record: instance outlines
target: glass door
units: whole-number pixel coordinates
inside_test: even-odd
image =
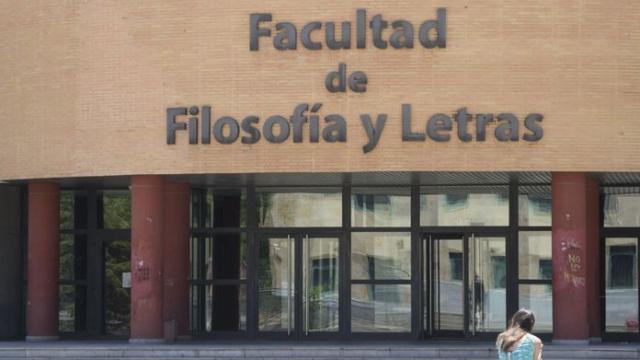
[[[468,332],[473,336],[489,333],[498,333],[504,330],[507,321],[506,316],[506,237],[478,236],[473,234],[468,238],[469,280],[468,288],[469,294],[469,325]]]
[[[611,340],[636,340],[639,332],[639,322],[638,311],[639,307],[638,288],[638,238],[634,236],[621,237],[605,236],[604,263],[604,275],[605,279],[604,300],[605,315],[604,320],[604,329]]]
[[[425,323],[429,326],[426,332],[436,336],[448,336],[455,335],[460,336],[464,335],[466,321],[465,302],[466,284],[465,273],[465,238],[461,235],[457,236],[435,236],[429,237],[429,244],[424,249],[430,248],[431,259],[423,265],[430,266],[430,279],[426,279],[425,290],[430,286],[431,292],[425,297],[427,306],[426,313],[430,315]],[[430,259],[426,255],[423,259]]]
[[[301,338],[321,335],[326,336],[338,335],[339,328],[339,238],[291,234],[283,236],[265,236],[260,239],[258,255],[258,330],[262,335],[289,338]]]
[[[478,236],[474,234],[448,234],[426,236],[426,243],[423,249],[423,288],[425,292],[423,307],[425,315],[425,334],[438,337],[464,336],[470,337],[494,334],[503,330],[506,324],[506,236]]]

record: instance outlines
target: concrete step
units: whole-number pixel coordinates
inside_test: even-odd
[[[257,359],[264,360],[279,359],[325,360],[348,359],[397,359],[401,360],[434,359],[452,360],[473,359],[497,359],[497,355],[491,344],[462,342],[456,343],[403,343],[387,345],[375,344],[336,344],[332,343],[314,344],[257,344],[252,343],[220,344],[185,343],[152,345],[132,345],[125,343],[84,342],[80,341],[72,342],[62,341],[51,343],[26,343],[22,342],[0,343],[0,359],[62,359],[69,360],[80,359],[103,360],[124,359],[131,360],[154,359]],[[626,345],[606,344],[607,345],[571,346],[546,345],[543,354],[545,360],[610,359],[640,359],[640,345]]]

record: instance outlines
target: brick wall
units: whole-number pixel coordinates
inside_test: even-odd
[[[218,0],[214,1],[134,1],[5,2],[0,17],[0,123],[3,131],[0,146],[0,179],[164,173],[187,173],[383,171],[519,171],[640,171],[640,35],[640,7],[635,0],[488,1],[424,0],[393,2],[365,1],[270,1]],[[387,20],[405,19],[417,26],[425,20],[435,18],[437,6],[447,8],[447,49],[425,49],[418,44],[412,49],[375,49],[369,32],[367,49],[309,51],[299,45],[297,51],[278,51],[263,37],[260,52],[249,52],[249,13],[272,12],[274,22],[291,20],[298,28],[310,21],[351,21],[354,28],[356,8],[365,8],[369,19],[379,13]],[[310,144],[305,130],[305,143],[270,144],[263,139],[255,145],[233,144],[188,145],[186,131],[179,132],[176,145],[166,145],[166,107],[212,104],[214,120],[226,114],[240,120],[248,115],[260,115],[260,125],[270,114],[289,117],[298,103],[323,103],[319,115],[342,114],[348,122],[348,142]],[[462,143],[453,132],[451,142],[401,142],[401,108],[402,103],[413,104],[413,129],[423,131],[428,116],[440,112],[451,114],[464,105],[472,113],[514,112],[523,121],[526,113],[543,113],[544,138],[538,142],[498,142],[489,130],[487,141]],[[331,94],[324,87],[324,76],[344,61],[349,71],[362,70],[369,76],[367,93]],[[364,155],[365,133],[359,119],[362,113],[389,115],[381,140],[376,149]]]

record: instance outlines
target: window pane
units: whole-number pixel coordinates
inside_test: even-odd
[[[638,289],[637,266],[637,247],[638,243],[637,238],[605,238],[605,324],[607,332],[638,332]]]
[[[64,332],[81,332],[86,330],[86,289],[84,286],[68,285],[59,285],[59,314],[59,331]]]
[[[209,287],[207,291],[213,291],[212,296],[212,325],[211,327],[213,331],[235,331],[246,330],[246,286],[242,285],[239,286],[232,285],[228,286],[219,286]]]
[[[509,225],[508,216],[509,209],[508,194],[508,186],[494,186],[492,187],[425,187],[421,188],[420,205],[420,221],[422,226],[505,226]]]
[[[317,191],[308,190],[296,192],[275,192],[261,191],[257,193],[258,213],[258,224],[262,227],[337,227],[342,226],[342,197],[341,192],[337,191],[333,192],[327,192],[327,190]]]
[[[244,190],[209,190],[207,194],[207,214],[206,227],[246,227],[246,198]]]
[[[74,229],[74,191],[60,191],[60,229]]]
[[[246,279],[247,267],[247,251],[246,234],[242,233],[231,233],[227,234],[218,234],[213,237],[212,245],[212,252],[207,254],[212,254],[212,258],[209,258],[212,265],[207,264],[207,268],[212,270],[212,274],[207,273],[207,278],[224,279]]]
[[[85,229],[87,226],[87,200],[86,193],[81,191],[61,191],[60,196],[59,213],[60,211],[60,229]]]
[[[354,232],[351,237],[351,267],[352,279],[357,280],[367,280],[398,279],[409,280],[411,277],[411,238],[410,233],[382,233],[368,232],[364,233]]]
[[[103,206],[102,217],[103,215],[102,222],[103,228],[108,229],[129,229],[131,226],[131,205],[130,192],[126,190],[107,190],[102,192],[102,200]]]
[[[258,252],[259,258],[257,279],[258,283],[258,326],[261,331],[286,331],[295,325],[296,316],[291,298],[296,292],[296,283],[294,278],[295,266],[295,254],[293,242],[287,238],[270,238],[260,239]]]
[[[204,286],[191,285],[190,288],[190,327],[191,331],[196,333],[204,331],[205,327],[204,320]]]
[[[87,247],[85,235],[61,234],[60,237],[60,253],[59,278],[62,280],[82,280],[86,279],[87,255]]]
[[[201,224],[201,219],[203,211],[202,212],[203,205],[202,207],[201,203],[204,199],[203,190],[199,189],[192,189],[191,193],[190,216],[190,223],[192,228],[204,227],[204,224]]]
[[[551,231],[532,232],[519,232],[519,279],[551,279],[552,275],[551,258],[552,260],[551,239]]]
[[[125,288],[123,282],[123,274],[130,273],[131,269],[130,262],[130,255],[131,253],[129,241],[110,241],[105,243],[104,247],[105,259],[105,268],[104,272],[105,280],[104,286],[105,316],[105,330],[107,334],[125,336],[129,336],[130,288]]]
[[[551,226],[551,190],[549,186],[523,186],[519,188],[519,226]]]
[[[640,189],[634,188],[609,188],[605,190],[604,201],[604,227],[640,227]]]
[[[431,286],[431,294],[425,294],[425,300],[427,296],[431,296],[431,301],[424,301],[427,313],[430,306],[434,306],[432,311],[433,317],[432,323],[434,330],[456,330],[460,331],[464,330],[464,323],[465,303],[464,296],[465,292],[464,273],[464,255],[463,257],[464,246],[462,238],[435,238],[431,246],[431,260],[432,270],[431,277],[432,285],[425,284],[425,290]]]
[[[506,316],[506,238],[502,237],[487,237],[482,236],[469,238],[469,270],[468,277],[470,281],[468,289],[470,296],[469,312],[474,317],[469,320],[470,329],[476,329],[473,331],[502,331],[507,321]]]
[[[60,292],[59,297],[59,331],[64,332],[71,332],[75,331],[75,285],[61,285],[59,289]]]
[[[411,289],[409,284],[390,285],[368,284],[353,284],[351,290],[351,307],[352,323],[351,327],[353,332],[409,332],[411,329]]]
[[[532,285],[526,284],[521,284],[519,287],[519,307],[529,309],[534,312],[535,318],[534,332],[552,332],[553,328],[553,321],[552,286],[549,284]]]
[[[410,227],[411,198],[409,189],[353,189],[351,205],[352,227]]]

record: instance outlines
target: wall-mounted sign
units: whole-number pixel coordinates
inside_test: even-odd
[[[259,37],[272,38],[273,48],[280,50],[296,50],[299,38],[303,47],[309,50],[320,50],[326,47],[331,50],[352,49],[352,22],[343,20],[338,31],[335,22],[328,22],[312,21],[302,26],[299,34],[296,26],[290,22],[278,22],[272,26],[272,13],[257,13],[250,15],[250,51],[256,51],[260,50]],[[371,36],[373,45],[380,49],[386,49],[389,45],[394,49],[413,48],[416,36],[424,48],[430,49],[435,47],[446,48],[446,9],[440,7],[437,11],[437,19],[424,21],[417,29],[411,22],[401,19],[395,20],[390,23],[379,14],[374,16],[367,25],[366,9],[359,9],[356,13],[355,40],[355,48],[364,50],[367,46],[367,34]],[[321,33],[324,26],[324,37],[318,36],[326,40],[324,46],[321,41],[313,41],[316,32]],[[387,38],[383,33],[388,29],[390,24],[393,31]],[[335,35],[339,31],[339,36]]]
[[[243,144],[254,144],[263,139],[271,143],[283,143],[291,138],[294,143],[311,142],[347,142],[347,121],[342,115],[336,114],[320,115],[322,103],[315,104],[300,104],[295,107],[291,115],[272,115],[261,121],[260,117],[253,115],[246,116],[240,121],[230,116],[222,116],[212,121],[211,106],[167,108],[167,144],[176,144],[176,132],[184,130],[188,132],[189,144],[210,144],[213,138],[218,144],[232,144],[239,141]],[[421,131],[412,131],[413,114],[411,104],[401,104],[402,141],[424,141],[428,139],[438,142],[447,142],[454,136],[464,142],[474,141],[482,142],[486,140],[487,127],[493,123],[498,124],[492,132],[498,141],[539,141],[543,135],[543,130],[539,123],[543,120],[542,114],[532,113],[521,119],[512,113],[482,113],[470,114],[465,107],[460,108],[452,115],[445,113],[437,113],[426,117]],[[368,143],[363,145],[363,152],[367,153],[374,149],[382,135],[389,117],[387,114],[361,114],[359,119],[368,139]],[[523,127],[527,130],[520,135]]]
[[[347,142],[347,121],[359,121],[368,140],[362,147],[364,153],[374,150],[383,134],[386,124],[391,117],[397,117],[402,127],[402,141],[426,141],[445,142],[456,136],[461,142],[486,141],[488,130],[500,142],[537,141],[543,137],[542,121],[544,116],[534,112],[519,119],[513,112],[471,112],[464,106],[430,114],[423,114],[414,118],[411,104],[400,104],[392,115],[385,113],[374,114],[362,112],[357,119],[347,119],[343,115],[329,112],[323,103],[310,102],[295,105],[291,114],[275,114],[262,119],[256,115],[247,115],[241,119],[225,115],[213,117],[211,105],[169,107],[166,112],[167,144],[175,144],[177,132],[185,130],[188,134],[188,143],[192,145],[216,143],[223,144],[239,143],[250,145],[263,140],[275,144],[290,141],[294,143]],[[366,9],[356,10],[355,38],[352,34],[352,23],[344,20],[340,25],[339,37],[336,23],[313,21],[299,27],[288,21],[273,21],[274,17],[271,13],[255,13],[249,15],[249,51],[261,51],[268,39],[276,51],[297,50],[299,42],[305,50],[316,51],[324,49],[335,50],[367,48],[369,35],[374,48],[413,49],[417,39],[423,49],[446,49],[446,9],[436,9],[436,19],[427,20],[416,26],[405,20],[395,20],[390,23],[380,14],[375,15],[368,22]],[[324,84],[327,91],[333,93],[348,92],[365,93],[371,82],[370,78],[362,71],[347,72],[347,64],[341,62],[336,68],[326,74]],[[318,36],[324,29],[324,37]],[[316,39],[323,38],[323,42]]]

